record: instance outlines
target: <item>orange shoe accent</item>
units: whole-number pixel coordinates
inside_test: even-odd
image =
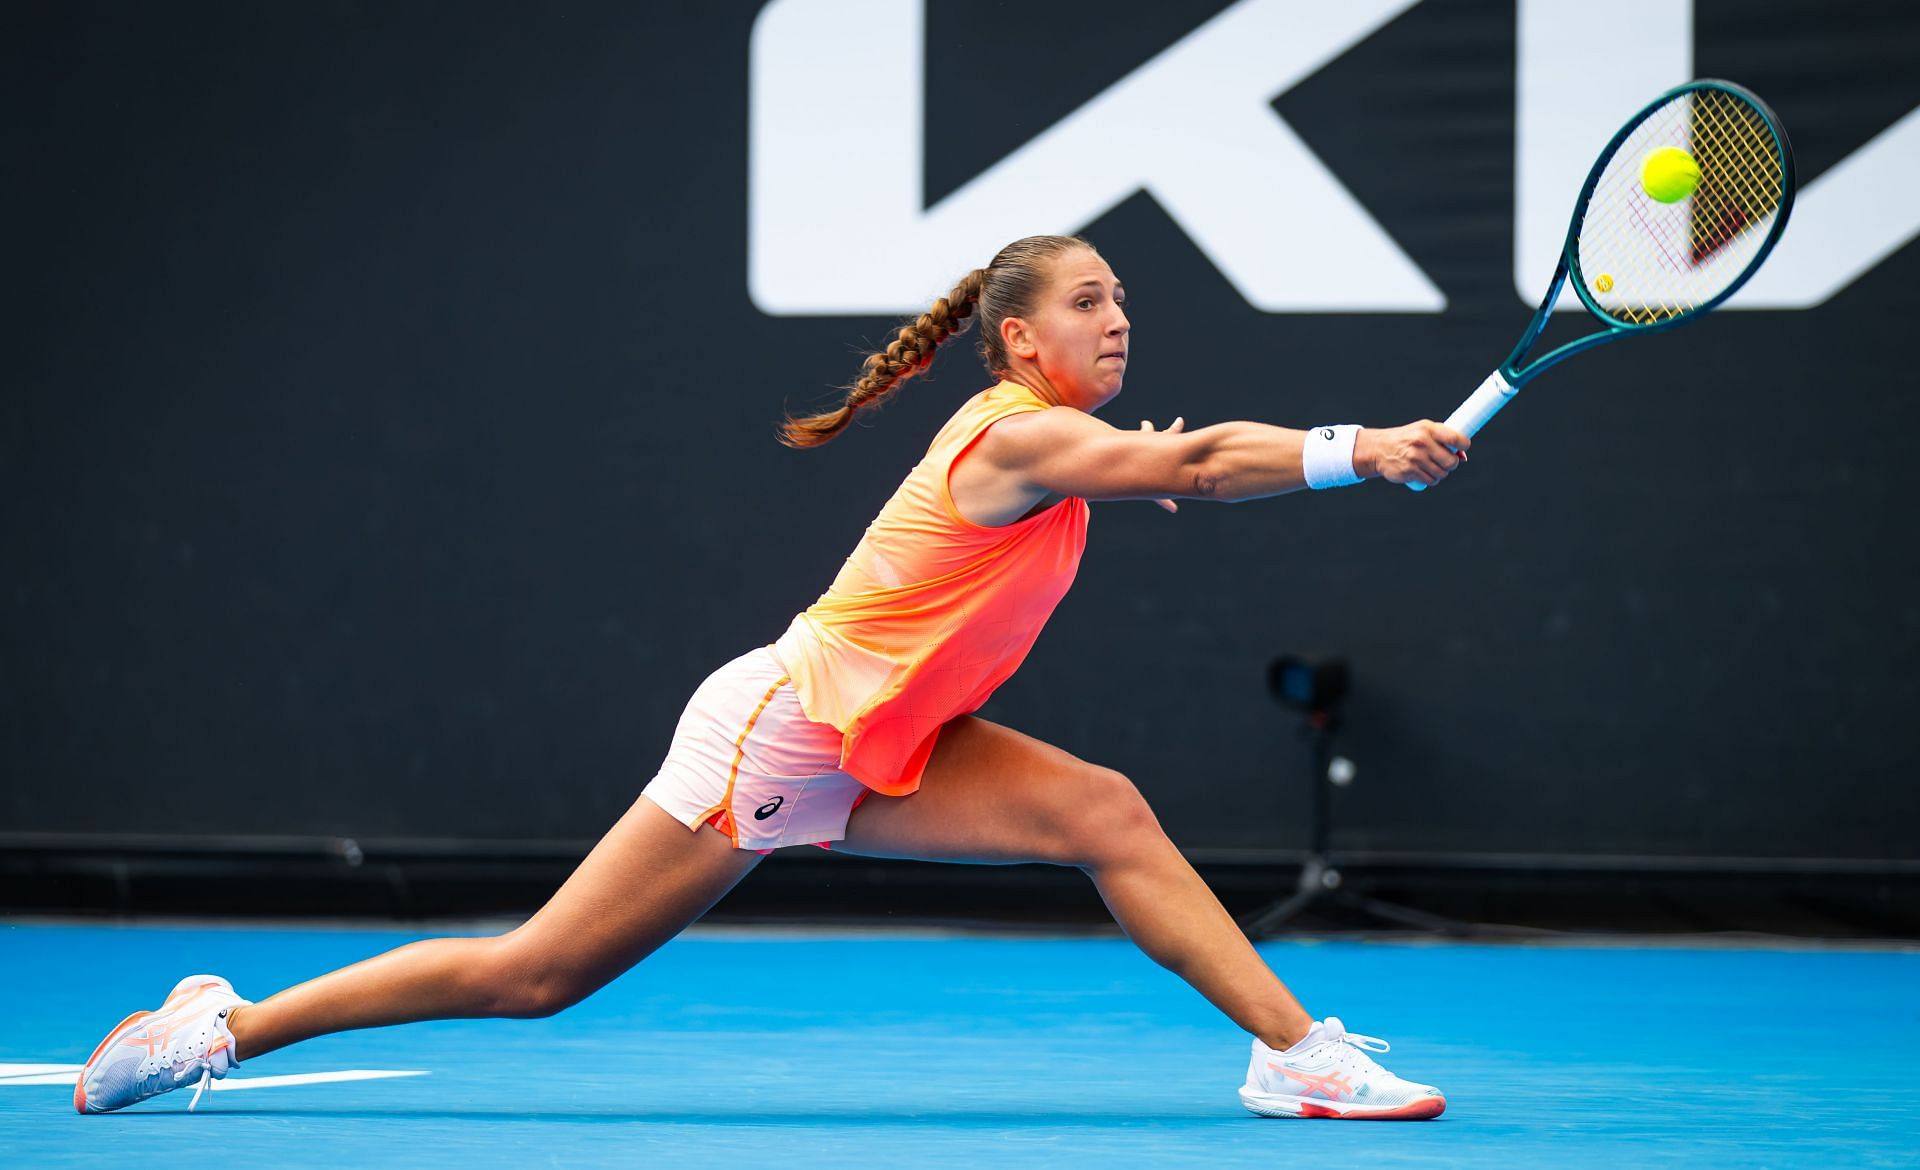
[[[89,1067],[108,1046],[112,1042],[117,1038],[122,1031],[131,1025],[155,1013],[143,1010],[135,1012],[124,1019],[120,1024],[115,1026],[95,1048],[85,1063]]]
[[[1351,1099],[1353,1088],[1345,1076],[1339,1073],[1322,1076],[1302,1072],[1280,1065],[1269,1062],[1268,1068],[1294,1080],[1301,1082],[1305,1087],[1304,1091],[1295,1095],[1306,1097],[1318,1095],[1332,1101],[1343,1102]]]
[[[1344,1111],[1310,1102],[1301,1102],[1300,1116],[1306,1118],[1357,1120],[1419,1120],[1439,1117],[1445,1111],[1446,1103],[1444,1098],[1435,1097],[1421,1099],[1403,1106],[1380,1110],[1350,1110]]]
[[[163,1004],[159,1010],[164,1011],[181,1007],[203,993],[206,989],[219,986],[216,982],[211,981],[186,988],[176,987]]]
[[[117,1039],[121,1038],[131,1026],[155,1014],[150,1011],[141,1010],[131,1014],[110,1030],[89,1056],[76,1079],[73,1101],[76,1111],[83,1114],[87,1112],[85,1089],[87,1073],[97,1058]]]
[[[1363,1120],[1418,1120],[1438,1117],[1444,1112],[1446,1105],[1445,1099],[1441,1097],[1428,1097],[1390,1110],[1369,1110],[1351,1111],[1344,1116],[1348,1119]]]

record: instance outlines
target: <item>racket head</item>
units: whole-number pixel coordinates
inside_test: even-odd
[[[1774,111],[1746,88],[1721,80],[1702,78],[1662,94],[1628,121],[1602,151],[1579,195],[1563,249],[1568,279],[1585,308],[1618,330],[1658,330],[1682,324],[1722,304],[1750,278],[1778,241],[1791,211],[1795,188],[1793,156],[1785,130]],[[1647,156],[1665,147],[1683,150],[1696,162],[1700,178],[1694,190],[1669,203],[1655,199],[1641,182]]]

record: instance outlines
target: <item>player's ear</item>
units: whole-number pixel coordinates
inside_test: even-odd
[[[1037,356],[1037,346],[1031,324],[1021,317],[1008,316],[1002,319],[1000,326],[1004,348],[1009,355],[1031,360]]]

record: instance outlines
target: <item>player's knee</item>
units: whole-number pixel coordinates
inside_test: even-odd
[[[485,958],[474,966],[472,975],[478,982],[485,1015],[499,1018],[532,1019],[550,1017],[586,998],[593,990],[552,954],[539,954],[514,932],[494,939]]]
[[[1069,837],[1075,844],[1076,864],[1099,865],[1128,854],[1143,842],[1162,833],[1156,817],[1145,799],[1129,777],[1113,769],[1093,768],[1084,783],[1080,800],[1068,815],[1074,825]]]
[[[524,1019],[538,1019],[553,1016],[587,997],[566,980],[549,977],[529,976],[510,983],[500,989],[500,1009],[492,1014],[503,1018]]]

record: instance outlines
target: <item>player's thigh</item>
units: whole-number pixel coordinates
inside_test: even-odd
[[[692,832],[651,801],[641,797],[606,834],[564,884],[531,919],[499,940],[508,953],[505,960],[534,980],[557,979],[582,992],[603,984],[646,956],[697,919],[756,865],[760,855],[733,847],[727,836],[704,824]]]
[[[1117,771],[1091,764],[1035,738],[980,718],[962,717],[944,727],[917,792],[904,797],[871,796],[852,812],[841,851],[872,856],[997,863],[1038,862],[1078,865],[1097,864],[1145,834],[1160,835],[1159,824],[1131,781]]]

